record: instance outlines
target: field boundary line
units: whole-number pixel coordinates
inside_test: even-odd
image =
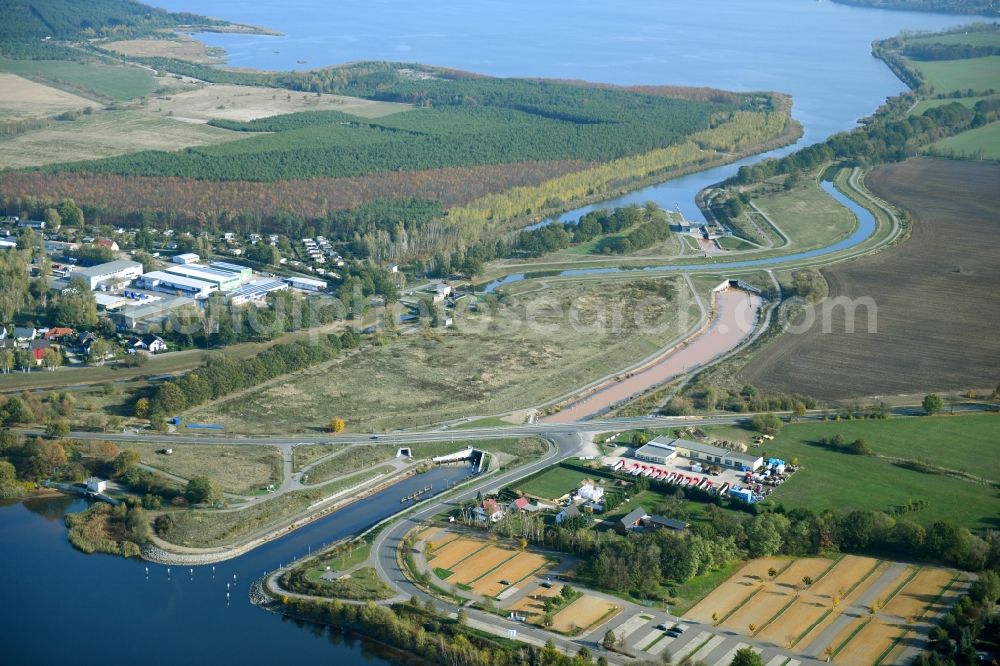
[[[752,592],[737,605],[733,608],[714,625],[712,626],[718,626],[734,614],[745,605],[754,597],[762,591],[764,586],[762,584]]]
[[[512,555],[502,561],[492,568],[487,571],[482,573],[481,575],[466,584],[471,585],[479,581],[486,576],[497,570],[504,565],[516,558],[520,553],[520,552],[515,551]]]
[[[858,580],[845,592],[843,596],[845,599],[851,595],[858,587],[874,574],[885,562],[881,560],[876,560],[874,566],[862,577]]]
[[[464,562],[470,558],[474,555],[480,552],[490,545],[485,543],[482,546],[465,557],[459,560],[452,565],[452,571],[460,564]],[[432,564],[429,561],[428,564]]]
[[[932,606],[938,602],[961,578],[960,574],[954,574],[946,586],[942,588],[936,596],[929,602],[927,604],[918,619],[924,619],[931,611]]]
[[[833,613],[834,609],[829,607],[817,620],[800,634],[796,639],[796,640],[789,645],[789,649],[792,649],[814,630],[818,626],[823,622]]]
[[[835,559],[830,563],[830,565],[813,580],[813,585],[819,582],[828,574],[844,559],[845,555],[841,554]]]
[[[890,644],[878,657],[873,664],[873,666],[881,666],[883,660],[887,658],[910,632],[912,631],[912,627],[905,625],[898,625],[903,629],[902,633],[893,640]]]
[[[752,637],[756,637],[761,632],[769,625],[779,618],[787,609],[796,603],[799,599],[799,595],[790,595],[790,601],[783,606],[762,625],[751,634]]]
[[[873,617],[869,617],[850,633],[830,654],[830,658],[831,660],[837,656],[863,629],[870,625],[874,618]]]
[[[886,605],[901,592],[903,588],[910,583],[917,574],[922,570],[920,566],[911,568],[910,573],[884,600],[882,604]]]

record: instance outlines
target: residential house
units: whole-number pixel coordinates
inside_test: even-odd
[[[100,479],[96,477],[91,477],[85,480],[86,486],[88,491],[95,493],[103,493],[107,490],[108,482],[105,480]]]
[[[530,501],[526,498],[520,497],[513,501],[508,507],[511,512],[521,512],[528,511],[530,506]]]
[[[643,521],[642,525],[648,529],[671,529],[677,531],[685,530],[689,525],[682,521],[665,517],[652,515],[654,516],[647,516]]]
[[[28,347],[32,354],[36,365],[41,365],[45,351],[49,349],[51,345],[49,341],[44,339],[35,339],[30,342]]]
[[[626,534],[642,526],[642,522],[648,515],[644,508],[640,506],[630,512],[615,522],[614,529],[620,534]]]
[[[112,239],[99,239],[96,244],[97,246],[107,248],[114,252],[118,252],[120,248],[116,241]]]
[[[3,340],[7,338],[8,334],[6,327],[2,326],[0,326],[0,340]]]
[[[487,521],[495,523],[502,519],[504,515],[504,510],[496,500],[492,498],[486,498],[474,511],[478,522],[485,522]]]
[[[563,508],[560,512],[555,515],[555,524],[561,524],[567,520],[580,516],[581,514],[580,510],[575,505],[571,505]]]
[[[46,331],[43,337],[47,340],[51,341],[72,336],[75,335],[75,330],[67,327],[54,327]]]
[[[20,343],[27,343],[33,340],[37,337],[37,330],[32,327],[15,327],[11,337],[16,341]]]
[[[579,500],[598,502],[603,498],[605,492],[603,487],[597,486],[586,480],[578,490],[576,495]]]

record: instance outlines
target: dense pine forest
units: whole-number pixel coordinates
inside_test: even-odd
[[[205,179],[269,181],[322,177],[341,178],[393,171],[410,171],[532,161],[567,160],[603,162],[668,146],[732,118],[738,110],[770,111],[770,98],[749,96],[734,104],[692,101],[611,89],[593,89],[572,85],[509,79],[447,79],[408,81],[401,77],[391,86],[367,93],[370,98],[418,104],[419,108],[370,121],[336,111],[303,112],[248,122],[212,121],[215,126],[260,135],[241,140],[176,152],[148,151],[107,159],[52,166],[49,170]]]
[[[100,37],[119,37],[145,35],[159,29],[193,25],[221,27],[229,23],[187,13],[172,13],[130,0],[4,0],[0,5],[0,42],[22,42],[49,38],[57,40],[76,40]]]

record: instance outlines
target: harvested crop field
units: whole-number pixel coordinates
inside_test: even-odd
[[[866,184],[877,195],[910,211],[913,232],[905,242],[882,252],[823,270],[832,296],[859,299],[870,297],[877,305],[877,332],[869,333],[865,307],[857,307],[855,333],[846,333],[846,308],[837,307],[828,319],[832,333],[822,333],[822,315],[808,332],[796,335],[785,333],[772,342],[743,369],[743,380],[773,390],[796,392],[831,400],[995,385],[1000,342],[995,330],[1000,310],[1000,292],[990,287],[1000,279],[1000,195],[995,184],[1000,181],[1000,165],[921,158],[878,168],[866,177]],[[877,361],[878,372],[872,372],[872,363]]]
[[[79,109],[89,106],[95,106],[93,101],[13,74],[0,72],[0,90],[4,91],[0,104],[0,121],[42,117],[56,114],[71,109]]]
[[[128,56],[173,58],[201,64],[217,64],[224,61],[223,53],[217,48],[213,49],[194,39],[183,35],[179,35],[172,39],[139,39],[116,41],[103,44],[103,48]]]
[[[453,575],[446,579],[448,583],[469,584],[484,576],[514,556],[515,551],[492,546],[488,546],[482,550],[475,553],[475,557],[468,558],[453,567]]]
[[[767,585],[756,594],[745,604],[722,622],[721,626],[746,633],[751,624],[759,628],[793,600],[794,596],[781,590],[777,590],[773,586]]]
[[[954,577],[954,573],[947,570],[929,568],[920,570],[907,585],[881,610],[884,614],[897,616],[905,621],[918,618],[923,615],[941,594],[943,590],[949,586]]]
[[[436,549],[432,559],[428,562],[434,567],[449,570],[455,565],[464,560],[477,551],[484,547],[484,543],[473,539],[459,538],[446,544],[439,549]]]
[[[768,578],[768,570],[773,567],[779,571],[789,565],[789,560],[773,559],[757,559],[748,563],[734,575],[715,589],[687,613],[685,617],[705,622],[712,622],[713,613],[721,619],[752,593],[756,587]]]
[[[892,624],[879,620],[873,620],[860,630],[834,658],[834,663],[855,665],[860,664],[874,664],[880,655],[891,645],[893,641],[907,630],[907,625]]]
[[[585,594],[554,616],[551,629],[560,633],[573,634],[577,633],[577,629],[585,630],[600,622],[611,618],[616,611],[620,611],[621,607],[611,602]]]
[[[545,566],[546,562],[545,558],[538,554],[521,552],[488,575],[483,577],[472,586],[472,591],[485,596],[494,597],[510,586],[499,581],[506,580],[511,585],[518,585],[519,581]]]

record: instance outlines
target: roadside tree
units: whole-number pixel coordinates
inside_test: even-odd
[[[942,398],[936,394],[930,394],[925,396],[922,402],[922,407],[927,415],[932,415],[939,412],[943,409],[944,405]]]
[[[758,414],[753,417],[752,422],[752,427],[763,434],[774,435],[780,430],[783,424],[779,417],[772,413]]]
[[[188,501],[193,504],[201,504],[211,502],[219,497],[218,490],[209,478],[205,476],[196,476],[189,480],[185,492],[185,496]]]

